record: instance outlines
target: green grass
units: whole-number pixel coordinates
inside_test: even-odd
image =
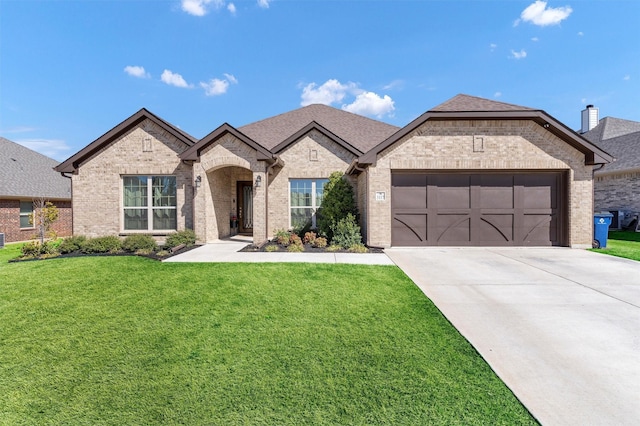
[[[306,264],[165,264],[137,257],[90,257],[14,263],[4,263],[19,252],[12,246],[0,251],[0,424],[87,424],[94,425],[157,424],[222,425],[379,424],[402,425],[443,424],[537,424],[533,418],[467,342],[397,267]]]
[[[640,261],[640,232],[622,231],[610,231],[608,236],[607,247],[603,249],[592,249],[592,251],[619,257]]]

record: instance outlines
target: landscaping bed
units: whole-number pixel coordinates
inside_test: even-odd
[[[288,251],[288,246],[284,246],[272,240],[262,245],[258,245],[250,244],[243,248],[240,252],[284,252]],[[310,253],[355,253],[357,252],[340,247],[341,248],[329,247],[316,247],[308,243],[302,245],[303,249],[301,252]],[[385,253],[382,248],[370,247],[365,246],[366,251],[359,251],[356,253]]]

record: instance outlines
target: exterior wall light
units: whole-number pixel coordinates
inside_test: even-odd
[[[259,174],[256,178],[255,183],[255,187],[257,188],[261,187],[261,182],[262,180],[260,175]]]
[[[198,188],[202,185],[201,184],[202,179],[200,175],[198,175],[195,180],[195,187]]]

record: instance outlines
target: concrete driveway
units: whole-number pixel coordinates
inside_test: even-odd
[[[499,376],[538,420],[544,425],[640,425],[640,263],[582,250],[562,248],[392,248],[384,251],[411,278],[479,352]]]

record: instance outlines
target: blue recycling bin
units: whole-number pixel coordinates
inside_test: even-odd
[[[607,244],[608,234],[610,224],[611,225],[613,214],[606,212],[595,212],[594,215],[594,244],[593,244],[595,248],[606,248]]]

